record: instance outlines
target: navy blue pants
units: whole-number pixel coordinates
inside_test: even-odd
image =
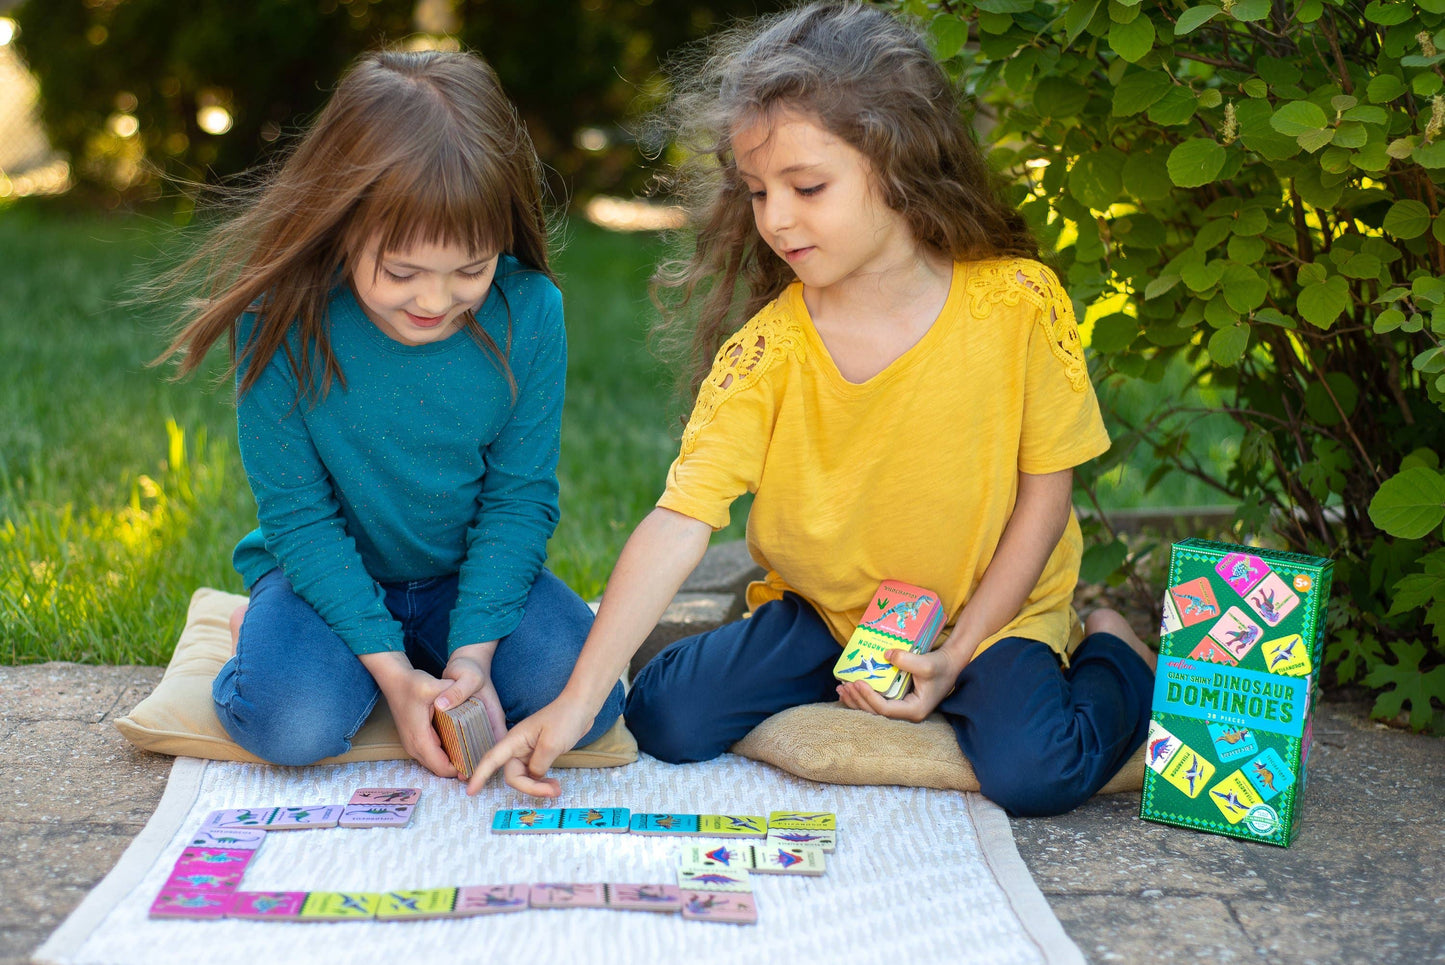
[[[1010,637],[995,643],[963,669],[955,690],[937,709],[953,727],[961,750],[973,765],[982,793],[1015,815],[1038,816],[1065,813],[1086,801],[1117,772],[1146,737],[1155,678],[1145,662],[1122,639],[1096,632],[1076,649],[1066,670],[1045,643]],[[759,607],[752,617],[672,644],[648,663],[634,679],[625,708],[626,722],[644,752],[673,764],[716,758],[770,715],[797,705],[838,700],[832,670],[840,649],[820,617],[800,596],[791,594]]]

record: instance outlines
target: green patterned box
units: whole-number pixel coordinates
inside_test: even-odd
[[[1173,545],[1161,629],[1160,654],[1147,747],[1141,818],[1288,847],[1296,832],[1312,735],[1311,718],[1318,687],[1326,609],[1334,565],[1327,559],[1189,538]]]

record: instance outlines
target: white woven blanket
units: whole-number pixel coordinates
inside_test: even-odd
[[[915,788],[834,786],[805,781],[763,764],[729,755],[702,765],[670,766],[646,757],[624,769],[558,771],[564,794],[556,806],[626,807],[636,811],[755,814],[784,809],[836,812],[840,841],[823,878],[754,877],[759,924],[747,926],[685,921],[679,916],[605,910],[539,910],[476,918],[414,922],[308,923],[150,920],[146,913],[190,835],[211,810],[234,807],[344,803],[358,786],[422,787],[421,801],[406,829],[330,829],[271,833],[244,876],[245,890],[382,890],[545,881],[665,882],[674,880],[678,851],[699,839],[596,834],[492,835],[488,829],[495,809],[538,805],[497,782],[475,798],[409,762],[369,762],[322,768],[286,768],[178,759],[158,811],[115,868],[36,954],[36,961],[61,965],[328,965],[339,962],[509,961],[577,965],[655,965],[660,962],[837,965],[841,962],[974,963],[1082,963],[1082,955],[1064,933],[1018,856],[1007,820],[998,808],[977,795]]]

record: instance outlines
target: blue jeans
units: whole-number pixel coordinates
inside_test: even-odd
[[[1063,668],[1053,650],[1040,642],[1019,638],[1001,639],[965,666],[954,690],[938,707],[975,771],[982,793],[1014,814],[1029,816],[1063,814],[1087,800],[1117,772],[1147,735],[1154,678],[1143,659],[1118,637],[1096,632],[1075,649],[1068,668]],[[750,618],[677,642],[662,651],[636,675],[626,701],[626,720],[642,751],[665,761],[679,763],[716,758],[770,715],[798,704],[837,701],[832,669],[841,650],[823,621],[804,599],[790,593],[781,600],[762,605]]]
[[[254,583],[235,655],[223,666],[212,687],[217,715],[233,740],[256,756],[276,764],[303,765],[346,752],[381,692],[360,660],[291,586],[278,567]],[[563,582],[543,568],[529,594],[521,624],[498,643],[490,672],[510,727],[554,700],[567,682],[593,620],[591,609]],[[438,677],[447,665],[450,616],[459,593],[456,576],[384,585],[386,607],[403,627],[406,654],[414,666]],[[592,742],[614,724],[621,712],[623,689],[619,682],[580,743]]]

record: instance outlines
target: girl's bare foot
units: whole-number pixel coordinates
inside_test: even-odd
[[[247,604],[242,604],[233,610],[229,618],[229,626],[231,638],[231,651],[233,655],[236,651],[242,623],[247,610]]]
[[[1157,667],[1157,654],[1142,641],[1123,617],[1116,611],[1109,609],[1099,609],[1088,614],[1084,621],[1085,635],[1097,632],[1108,633],[1119,638],[1128,644],[1146,663],[1153,672]]]

